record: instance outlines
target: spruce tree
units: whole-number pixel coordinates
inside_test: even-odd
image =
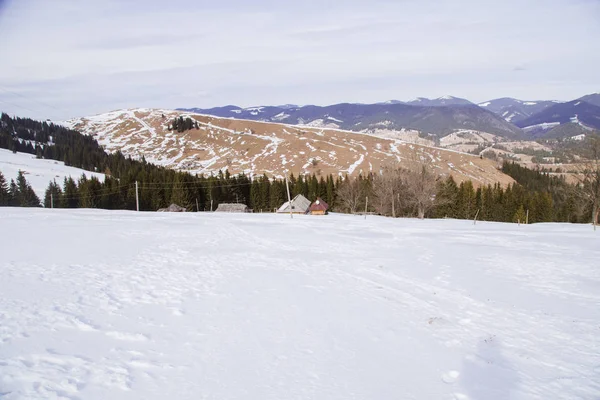
[[[184,176],[182,173],[175,173],[175,179],[173,182],[173,189],[171,197],[171,202],[187,209],[191,209],[192,201],[189,195]]]
[[[18,205],[24,207],[40,207],[40,201],[38,197],[32,188],[26,180],[23,171],[18,171],[17,182],[18,196],[19,198]]]
[[[525,223],[526,219],[526,212],[523,206],[524,205],[520,205],[513,217],[512,221],[516,223]]]
[[[0,171],[0,206],[6,206],[10,205],[9,187],[3,174]]]
[[[62,196],[62,191],[59,185],[55,181],[51,181],[48,186],[45,193],[44,200],[44,208],[52,208],[52,206],[55,208],[59,208],[63,205]]]
[[[261,211],[261,201],[260,184],[258,180],[254,179],[251,185],[250,194],[250,208],[252,208],[254,212],[258,212]]]
[[[79,208],[79,193],[77,185],[75,181],[70,177],[64,179],[63,188],[62,207],[67,208]]]
[[[8,205],[11,206],[19,206],[20,200],[20,195],[17,184],[16,183],[12,178],[11,180],[8,191],[9,193],[9,198]]]

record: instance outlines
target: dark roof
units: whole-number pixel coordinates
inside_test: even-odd
[[[311,204],[309,211],[327,211],[329,206],[328,205],[328,204],[321,199],[319,198],[317,198],[317,200]]]

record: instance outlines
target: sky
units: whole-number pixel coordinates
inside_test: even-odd
[[[305,0],[301,1],[247,0],[210,1],[202,0],[85,0],[0,0],[0,110],[19,116],[58,120],[135,107],[155,107],[159,108],[274,105],[291,103],[324,105],[345,102],[373,103],[392,99],[407,100],[417,97],[439,97],[448,94],[478,102],[500,97],[513,97],[525,100],[551,99],[567,101],[600,90],[600,54],[597,50],[600,37],[600,0],[354,0]]]

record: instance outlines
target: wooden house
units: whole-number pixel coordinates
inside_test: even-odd
[[[301,194],[299,194],[293,198],[291,202],[291,212],[294,214],[307,214],[311,205],[311,202]],[[277,213],[290,213],[290,202],[285,202],[277,211]]]
[[[328,211],[328,204],[318,197],[317,198],[311,205],[309,209],[309,213],[312,215],[326,215]]]

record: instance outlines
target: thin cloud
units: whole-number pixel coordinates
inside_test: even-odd
[[[419,2],[415,0],[366,2],[361,0],[327,1],[307,0],[296,4],[271,0],[217,2],[204,0],[147,1],[142,8],[139,2],[110,0],[94,2],[28,0],[8,2],[0,17],[1,52],[12,55],[0,64],[0,85],[31,98],[36,98],[60,108],[59,118],[96,113],[124,106],[169,107],[207,107],[233,103],[241,105],[296,103],[303,104],[323,104],[347,101],[366,102],[453,94],[476,102],[506,96],[529,98],[574,98],[600,88],[600,79],[594,66],[600,63],[600,53],[590,51],[600,33],[600,5],[596,2],[572,0],[508,0],[497,4],[472,0]],[[24,98],[9,98],[0,93],[0,99],[35,110],[42,119],[48,111]],[[17,114],[24,112],[3,103],[0,107]]]

